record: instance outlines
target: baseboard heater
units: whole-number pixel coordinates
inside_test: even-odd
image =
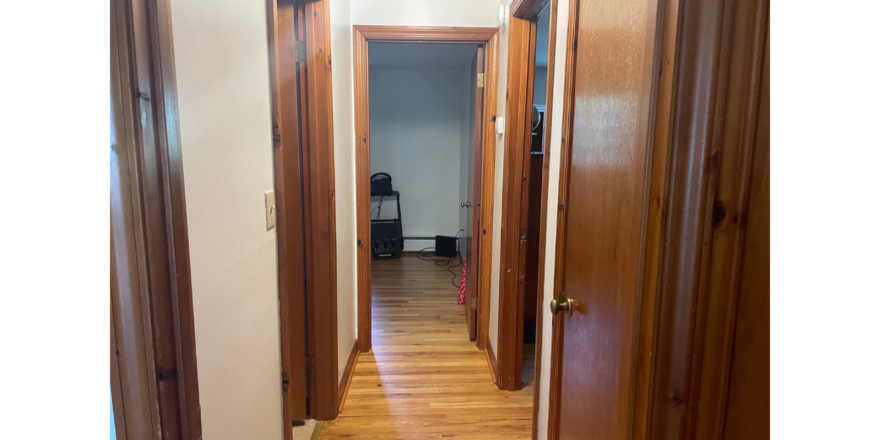
[[[404,236],[404,241],[426,241],[433,242],[435,246],[433,246],[435,255],[439,257],[453,257],[457,256],[457,243],[458,239],[456,237],[436,235],[438,236]],[[403,251],[406,252],[419,252],[421,249],[414,251]]]

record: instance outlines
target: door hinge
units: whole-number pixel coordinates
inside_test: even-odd
[[[477,87],[480,88],[484,87],[484,73],[477,73]]]
[[[475,297],[473,297],[471,301],[471,310],[477,310],[478,307],[477,302],[477,298]]]
[[[295,40],[295,57],[297,63],[301,63],[306,62],[306,50],[305,46],[304,41],[300,40]]]
[[[307,374],[310,376],[315,376],[316,372],[316,365],[315,360],[307,357],[304,359],[306,360],[306,364]]]
[[[519,234],[519,237],[520,241],[525,241],[526,239],[526,230],[521,230]]]
[[[282,390],[286,391],[289,387],[289,378],[287,372],[282,372]]]

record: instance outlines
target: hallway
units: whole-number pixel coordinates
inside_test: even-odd
[[[533,349],[524,366],[524,388],[517,392],[501,391],[492,382],[486,357],[469,339],[462,306],[457,303],[458,290],[451,282],[453,277],[447,269],[419,259],[413,254],[404,254],[401,259],[373,261],[373,352],[361,354],[340,416],[334,421],[325,422],[320,439],[421,439],[444,438],[479,439],[512,439],[531,438],[533,394]]]

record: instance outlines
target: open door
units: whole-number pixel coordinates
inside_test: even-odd
[[[638,301],[643,220],[645,212],[649,122],[654,55],[657,1],[624,0],[611,7],[603,0],[580,0],[577,40],[573,78],[573,118],[571,144],[563,167],[568,170],[567,182],[561,183],[560,206],[564,206],[559,245],[563,247],[557,271],[557,302],[550,307],[562,322],[562,332],[554,332],[554,345],[560,348],[556,389],[557,400],[550,410],[557,412],[558,429],[556,439],[623,439],[628,437],[629,410],[635,375]]]
[[[468,211],[465,235],[465,247],[466,275],[465,292],[466,317],[470,340],[475,340],[477,333],[477,316],[479,268],[479,233],[474,231],[480,231],[480,190],[482,142],[482,129],[484,58],[484,46],[478,46],[471,64],[471,101],[470,108],[472,109],[470,127],[471,138],[468,153],[468,180],[467,193],[471,199],[464,204]]]

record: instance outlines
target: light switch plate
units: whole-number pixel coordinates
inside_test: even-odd
[[[496,117],[495,124],[495,130],[497,134],[503,134],[504,132],[504,117]]]
[[[265,206],[266,212],[267,230],[273,229],[276,225],[276,212],[275,197],[274,190],[270,190],[265,192]]]

